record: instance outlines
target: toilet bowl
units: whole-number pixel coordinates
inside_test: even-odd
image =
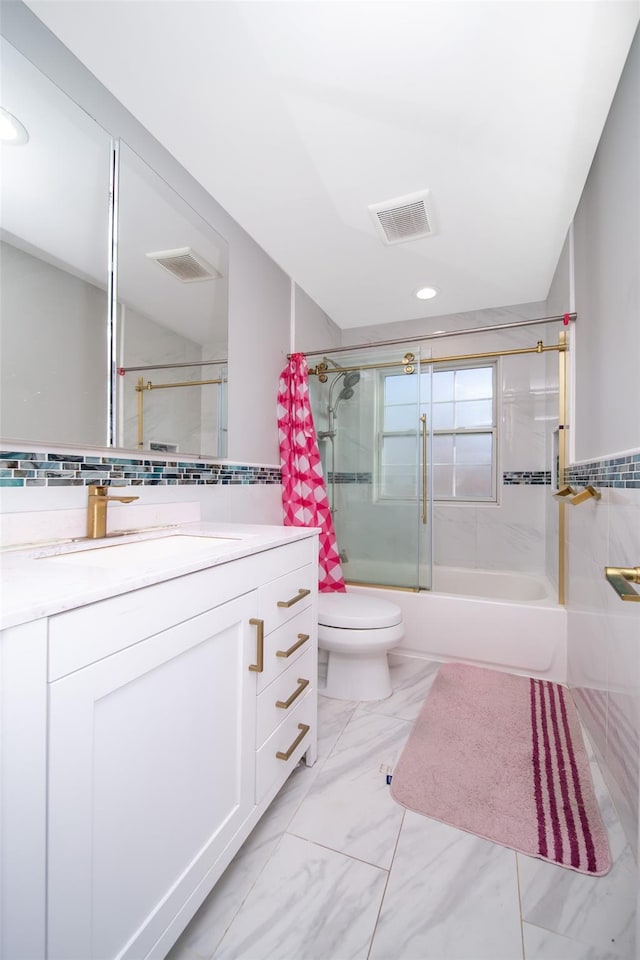
[[[322,693],[330,698],[355,700],[375,700],[387,698],[392,692],[387,652],[399,644],[404,635],[401,610],[397,605],[385,599],[350,593],[334,593],[319,595],[318,647],[328,652],[327,683]]]

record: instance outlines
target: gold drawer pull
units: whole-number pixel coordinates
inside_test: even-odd
[[[298,636],[299,640],[287,650],[285,651],[280,650],[276,651],[276,657],[287,658],[290,656],[298,649],[309,639],[309,635],[304,634],[300,633]]]
[[[257,663],[249,665],[249,671],[259,673],[263,672],[264,656],[264,620],[260,619],[252,618],[249,621],[250,624],[257,627],[257,650],[256,655]]]
[[[299,686],[295,690],[286,701],[276,701],[275,706],[278,708],[288,709],[291,705],[301,694],[309,684],[309,679],[298,678],[297,682]]]
[[[310,727],[311,726],[300,723],[298,724],[298,728],[301,732],[296,738],[287,751],[285,752],[278,751],[276,754],[276,758],[287,761],[309,731]]]
[[[280,608],[289,608],[302,599],[310,594],[310,589],[299,588],[298,594],[291,599],[287,601],[277,601],[277,606]]]

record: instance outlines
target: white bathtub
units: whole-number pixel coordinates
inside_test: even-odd
[[[547,580],[523,573],[504,571],[493,571],[448,567],[435,564],[433,568],[433,591],[439,593],[453,594],[461,596],[475,597],[487,600],[499,600],[513,602],[538,603],[556,603],[556,595],[551,585]]]
[[[482,571],[434,566],[434,590],[420,593],[349,585],[347,590],[391,599],[402,608],[406,637],[394,653],[446,661],[463,661],[566,683],[566,609],[557,604],[554,592],[546,581],[527,575],[502,571]],[[348,564],[344,574],[348,580]]]

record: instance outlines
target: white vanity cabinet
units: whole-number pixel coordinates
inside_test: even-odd
[[[316,756],[317,669],[315,536],[60,613],[48,620],[48,698],[46,932],[46,960],[70,960],[163,958],[302,755],[312,764]]]

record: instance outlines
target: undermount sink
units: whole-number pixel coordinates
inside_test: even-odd
[[[166,561],[172,559],[179,560],[197,559],[204,556],[215,554],[219,549],[238,542],[238,538],[183,535],[178,534],[164,537],[124,543],[112,543],[105,547],[91,548],[87,547],[62,554],[41,558],[57,563],[105,568],[117,568],[134,563],[146,564]]]

